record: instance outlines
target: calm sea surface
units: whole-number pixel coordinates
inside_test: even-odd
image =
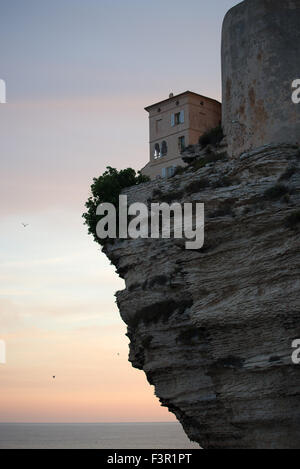
[[[145,449],[149,448],[158,449],[199,449],[199,446],[190,442],[178,423],[113,423],[91,424],[30,424],[24,423],[0,424],[0,449],[7,449],[77,449]]]

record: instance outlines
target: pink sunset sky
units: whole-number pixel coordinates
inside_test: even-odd
[[[222,19],[227,10],[238,2],[231,0],[186,0],[55,0],[42,2],[38,0],[3,0],[1,4],[0,20],[1,78],[5,80],[7,88],[7,104],[0,104],[1,174],[0,199],[0,226],[1,246],[0,269],[0,340],[5,340],[7,349],[7,363],[0,366],[0,422],[93,422],[174,421],[174,416],[161,407],[143,373],[132,368],[128,360],[128,340],[125,335],[126,327],[120,319],[113,294],[125,285],[89,235],[81,217],[93,177],[99,176],[108,165],[121,169],[129,166],[139,169],[148,161],[148,119],[143,107],[167,97],[171,90],[175,95],[188,89],[221,100],[220,40]]]

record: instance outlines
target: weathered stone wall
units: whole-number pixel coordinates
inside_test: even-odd
[[[229,154],[238,157],[242,152],[250,150],[265,144],[282,142],[291,143],[300,142],[300,106],[293,103],[291,99],[292,91],[291,87],[293,80],[300,78],[300,29],[299,25],[300,11],[300,0],[246,0],[230,10],[224,20],[222,38],[222,75],[223,97],[222,101],[223,125],[228,142]]]
[[[121,316],[128,326],[128,335],[130,339],[130,360],[135,367],[144,371],[162,404],[177,416],[188,436],[205,448],[298,448],[300,439],[300,367],[292,364],[292,341],[300,336],[300,260],[299,245],[300,223],[300,151],[290,145],[275,146],[261,148],[240,158],[209,164],[195,172],[189,171],[166,181],[156,181],[126,190],[129,202],[174,201],[184,202],[195,201],[204,202],[206,215],[204,248],[198,251],[185,250],[184,240],[125,240],[106,245],[104,251],[125,280],[126,289],[116,294]]]

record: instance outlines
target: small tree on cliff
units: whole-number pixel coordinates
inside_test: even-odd
[[[149,181],[149,178],[131,168],[118,171],[117,169],[108,166],[103,174],[99,177],[93,179],[93,183],[91,186],[91,195],[88,199],[85,205],[87,211],[81,216],[85,219],[84,224],[88,225],[88,233],[93,235],[95,241],[100,244],[104,244],[104,240],[98,239],[96,232],[96,226],[101,217],[101,216],[96,215],[96,211],[99,204],[107,202],[113,204],[118,212],[119,196],[122,190],[128,187]]]
[[[223,129],[221,125],[209,130],[202,135],[199,139],[199,143],[203,148],[210,144],[212,145],[216,145],[220,144],[220,143],[224,137]]]

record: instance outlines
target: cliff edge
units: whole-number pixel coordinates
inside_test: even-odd
[[[300,155],[298,146],[287,145],[268,145],[244,154],[239,158],[210,163],[196,171],[191,169],[166,181],[155,181],[125,190],[129,203],[158,201],[205,202],[205,245],[199,252],[185,250],[184,240],[158,239],[117,240],[104,246],[104,251],[126,283],[126,289],[116,294],[121,316],[127,325],[130,342],[130,360],[133,366],[144,371],[160,402],[176,415],[190,439],[196,441],[204,448],[298,448],[300,439],[300,367],[292,364],[292,341],[300,336],[300,290],[299,286],[300,270],[299,240],[300,222],[299,202],[300,194]]]
[[[185,240],[157,239],[118,240],[104,245],[104,251],[126,283],[126,290],[117,293],[117,300],[122,318],[128,326],[128,336],[130,340],[130,360],[135,367],[144,371],[162,405],[175,414],[190,438],[206,448],[298,448],[300,440],[300,367],[292,362],[292,342],[300,337],[300,265],[299,242],[300,218],[299,202],[300,196],[300,110],[291,99],[293,82],[298,76],[300,33],[299,26],[300,0],[245,0],[230,10],[224,20],[222,36],[222,84],[223,90],[222,125],[227,141],[229,158],[213,155],[205,161],[170,179],[155,181],[127,189],[128,204],[136,202],[201,202],[205,204],[205,242],[202,250],[190,251],[185,249]]]

